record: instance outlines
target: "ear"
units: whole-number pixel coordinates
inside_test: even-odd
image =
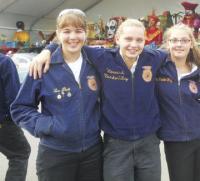
[[[115,37],[115,41],[118,46],[120,42],[119,43],[120,35],[116,34]]]
[[[168,41],[164,44],[167,49],[169,49],[169,40],[165,40]]]
[[[56,36],[59,41],[60,41],[60,35],[59,37],[60,34],[58,28],[56,31]]]
[[[84,38],[84,42],[86,42],[87,38],[86,33],[85,31]]]

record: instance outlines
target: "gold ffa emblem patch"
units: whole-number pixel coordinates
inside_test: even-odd
[[[143,69],[142,77],[145,82],[150,82],[152,79],[152,69],[151,71],[152,67],[150,66],[144,66],[142,67]]]
[[[197,94],[198,92],[198,88],[195,82],[194,81],[190,81],[189,84],[189,88],[192,93]]]
[[[87,79],[88,86],[92,91],[96,91],[97,89],[97,83],[95,77],[96,76],[89,76],[87,77],[88,81]]]

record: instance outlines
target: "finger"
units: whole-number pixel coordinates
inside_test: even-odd
[[[33,67],[34,79],[37,79],[38,78],[37,71],[37,64],[35,63]]]
[[[45,64],[43,72],[45,73],[49,70],[50,62],[51,61],[46,61]]]
[[[29,76],[31,76],[32,78],[33,74],[33,63],[31,62],[29,66]]]
[[[43,65],[40,63],[38,63],[37,66],[37,73],[39,78],[43,77],[42,76],[42,71]]]

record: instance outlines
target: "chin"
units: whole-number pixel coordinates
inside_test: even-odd
[[[137,55],[139,54],[136,55],[126,56],[130,59],[134,59],[139,56]]]
[[[75,53],[81,51],[81,49],[79,48],[75,48],[77,49],[72,49],[68,50],[72,53]]]

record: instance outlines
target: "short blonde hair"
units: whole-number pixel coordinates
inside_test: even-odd
[[[66,9],[62,11],[61,11],[58,16],[57,19],[57,29],[61,29],[67,26],[72,26],[77,28],[81,28],[85,30],[83,31],[86,31],[86,16],[84,12],[79,9]]]
[[[143,23],[136,19],[126,19],[125,21],[121,23],[121,24],[118,28],[116,32],[116,36],[118,36],[123,32],[123,28],[129,26],[137,27],[142,28],[145,33],[145,28],[143,24]]]

